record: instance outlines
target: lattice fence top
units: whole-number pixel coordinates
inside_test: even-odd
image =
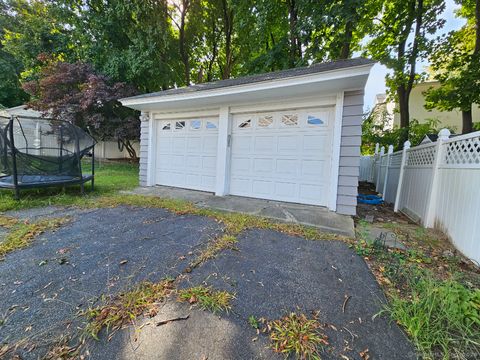
[[[471,138],[448,142],[442,146],[446,146],[443,159],[443,163],[447,165],[480,165],[480,135]]]
[[[391,154],[390,161],[391,166],[398,167],[401,165],[402,159],[402,152],[399,152]]]
[[[436,148],[435,143],[426,147],[416,148],[409,149],[407,152],[408,156],[407,161],[407,166],[426,166],[433,165],[435,157],[436,152]]]

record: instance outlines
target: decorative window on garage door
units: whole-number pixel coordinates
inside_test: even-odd
[[[161,129],[164,130],[170,130],[171,128],[171,123],[169,121],[165,121],[161,123]]]
[[[185,127],[185,121],[176,121],[175,124],[175,130],[183,130]]]
[[[239,121],[238,128],[240,129],[244,129],[251,128],[252,124],[252,120],[253,119],[249,118],[244,120],[240,122]]]
[[[193,130],[197,130],[201,129],[202,123],[202,121],[197,119],[195,120],[191,120],[190,123],[190,129]]]
[[[271,115],[262,115],[258,117],[258,127],[265,128],[267,128],[272,127],[273,123],[273,116]]]
[[[281,121],[284,126],[297,126],[298,124],[298,115],[296,114],[285,114],[281,116]]]
[[[218,121],[212,120],[210,120],[206,122],[206,129],[209,130],[214,130],[218,128]]]
[[[308,114],[307,117],[307,124],[311,126],[319,126],[327,124],[325,123],[327,122],[320,117],[320,116]]]

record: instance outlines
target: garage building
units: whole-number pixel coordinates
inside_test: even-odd
[[[356,202],[359,168],[364,89],[373,61],[357,58],[338,61],[264,74],[200,84],[122,99],[122,104],[142,112],[140,155],[140,185],[145,186],[161,185],[212,192],[219,196],[232,195],[322,206],[342,214],[352,215],[356,214]]]

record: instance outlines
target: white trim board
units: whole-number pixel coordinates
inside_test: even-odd
[[[261,81],[261,82],[230,86],[223,87],[218,89],[205,90],[194,92],[190,92],[179,94],[150,96],[141,98],[129,98],[119,99],[123,106],[130,106],[146,104],[158,104],[185,100],[202,99],[222,95],[234,95],[256,91],[266,90],[298,85],[302,85],[354,77],[355,76],[368,76],[368,75],[373,64],[354,67],[338,69],[324,72],[271,80]]]

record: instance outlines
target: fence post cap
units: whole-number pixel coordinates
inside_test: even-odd
[[[380,152],[380,153],[382,156],[385,152],[385,148],[386,147],[382,146]]]
[[[411,146],[411,142],[408,140],[404,142],[404,149],[409,149]]]
[[[388,150],[388,152],[389,154],[393,153],[394,148],[393,145],[389,145]]]
[[[438,136],[439,140],[446,141],[444,140],[448,140],[451,134],[450,130],[446,128],[444,128],[439,131]]]

